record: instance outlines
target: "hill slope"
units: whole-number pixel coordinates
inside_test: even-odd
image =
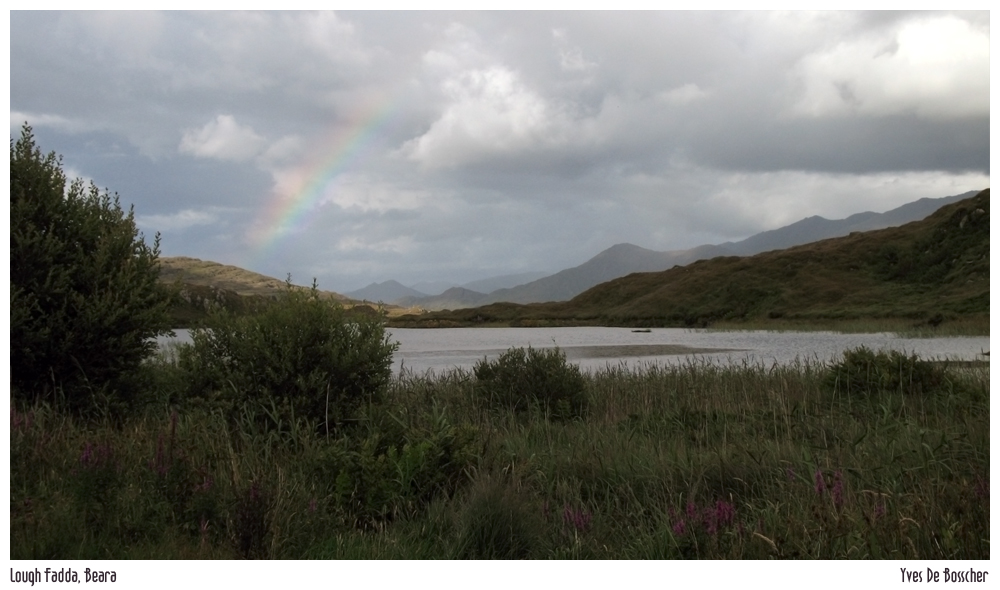
[[[808,243],[823,239],[848,235],[853,232],[886,228],[922,219],[943,206],[976,195],[974,191],[966,194],[935,199],[924,198],[883,213],[864,212],[839,220],[830,220],[817,216],[804,219],[784,227],[759,233],[742,241],[700,246],[686,250],[656,251],[625,243],[612,246],[582,264],[516,287],[494,291],[472,304],[480,305],[497,302],[526,303],[553,301],[566,301],[598,284],[636,272],[652,272],[666,270],[678,265],[682,266],[698,260],[727,255],[744,256]]]
[[[285,289],[285,282],[278,279],[233,266],[187,257],[160,257],[160,282],[170,284],[177,282],[186,285],[211,288],[227,291],[243,296],[270,296],[279,293]],[[348,297],[329,291],[321,291],[326,295],[343,302],[349,301]]]
[[[719,257],[656,273],[637,273],[598,285],[567,302],[526,305],[496,304],[473,309],[405,318],[397,325],[472,325],[481,323],[643,325],[704,325],[720,320],[903,318],[939,322],[949,318],[989,315],[989,188],[973,197],[945,206],[924,220],[897,227],[851,235],[747,257]]]

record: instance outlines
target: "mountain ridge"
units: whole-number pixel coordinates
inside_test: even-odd
[[[888,227],[923,218],[941,207],[975,195],[979,191],[970,191],[962,194],[934,199],[923,198],[882,213],[866,212],[858,213],[841,220],[828,220],[819,216],[813,216],[783,227],[759,233],[737,242],[701,245],[689,249],[669,251],[657,251],[626,243],[617,244],[601,252],[582,264],[515,288],[489,293],[479,305],[503,302],[524,304],[551,301],[565,301],[598,284],[636,272],[654,272],[685,265],[698,260],[731,255],[746,256],[770,250],[786,248],[822,239],[848,235],[853,231],[866,231]]]
[[[899,226],[850,234],[750,256],[722,256],[659,272],[635,273],[597,285],[569,301],[521,305],[500,303],[451,312],[399,317],[394,325],[410,327],[443,327],[469,325],[521,325],[707,326],[715,322],[895,319],[935,327],[943,322],[965,318],[989,326],[989,188],[969,198],[945,205],[924,219]]]

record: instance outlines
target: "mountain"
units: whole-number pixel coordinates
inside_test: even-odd
[[[460,286],[466,289],[482,293],[490,293],[496,290],[515,287],[542,278],[551,274],[550,272],[538,271],[497,276],[466,283]]]
[[[452,287],[439,295],[415,298],[416,297],[407,297],[397,300],[394,304],[406,307],[418,307],[425,310],[438,310],[468,308],[484,304],[486,294],[459,287]]]
[[[423,281],[409,286],[410,288],[415,290],[428,296],[441,293],[450,288],[460,286],[458,283],[445,281]]]
[[[633,274],[597,285],[567,302],[523,305],[500,303],[448,313],[441,312],[398,318],[396,326],[441,326],[501,323],[509,325],[610,325],[705,326],[717,321],[901,319],[935,325],[961,317],[989,323],[989,188],[972,197],[945,206],[922,220],[895,227],[852,234],[744,257],[724,256],[658,272]]]
[[[346,293],[347,296],[357,300],[376,302],[392,303],[405,298],[417,298],[428,297],[427,293],[421,292],[405,286],[394,280],[390,280],[380,283],[373,283],[361,289]]]
[[[698,260],[734,255],[745,256],[776,249],[781,249],[832,237],[846,236],[853,232],[886,228],[921,219],[943,206],[976,195],[976,190],[962,195],[933,199],[925,198],[883,213],[868,212],[856,214],[841,220],[828,220],[820,216],[811,217],[781,228],[760,233],[738,242],[699,246],[691,249],[661,252],[646,249],[630,244],[618,244],[603,251],[583,264],[516,287],[491,292],[480,304],[499,302],[526,303],[567,300],[600,283],[636,272],[649,272],[666,270],[676,265],[682,266]]]
[[[685,264],[700,257],[707,257],[727,253],[712,246],[704,246],[691,250],[664,252],[650,250],[623,242],[603,251],[583,264],[522,285],[489,293],[483,303],[499,302],[526,303],[567,300],[595,285],[634,272],[643,272],[659,270]]]
[[[409,306],[416,306],[429,310],[449,309],[479,305],[486,302],[486,293],[508,287],[513,287],[546,276],[548,272],[529,272],[491,277],[456,286],[450,283],[423,282],[409,289],[393,279],[379,284],[374,283],[363,289],[346,294],[356,299],[371,301],[381,301],[396,305]],[[440,295],[428,295],[427,292],[440,292]],[[436,291],[432,289],[441,288]]]

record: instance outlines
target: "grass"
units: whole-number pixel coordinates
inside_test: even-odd
[[[482,402],[474,375],[467,371],[395,377],[382,404],[369,408],[357,428],[340,436],[317,436],[314,425],[299,423],[278,431],[262,429],[249,406],[236,423],[201,409],[153,404],[144,412],[121,421],[76,419],[45,405],[11,406],[11,557],[15,559],[188,558],[345,559],[506,558],[641,559],[706,558],[989,559],[989,367],[944,368],[931,389],[849,392],[830,384],[831,367],[809,361],[787,366],[742,365],[725,367],[693,362],[683,366],[612,367],[584,376],[587,413],[570,420],[552,420],[541,405],[530,412],[505,410]],[[155,387],[168,391],[175,376],[168,360],[161,360]]]

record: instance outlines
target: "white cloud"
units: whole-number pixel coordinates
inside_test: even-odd
[[[569,45],[567,40],[568,36],[564,29],[554,29],[552,32],[553,39],[559,53],[560,62],[560,66],[563,71],[570,72],[582,72],[595,68],[598,64],[584,58],[582,48],[578,46],[573,46]]]
[[[82,122],[58,115],[41,113],[31,113],[29,112],[10,110],[10,130],[19,130],[26,121],[33,128],[50,128],[65,132],[72,133],[86,131],[88,130],[88,126]]]
[[[661,94],[660,98],[666,102],[673,105],[682,105],[697,101],[708,96],[708,92],[702,89],[697,84],[689,83]]]
[[[841,43],[829,50],[805,56],[793,74],[801,80],[804,92],[791,111],[797,115],[811,117],[836,116],[855,114],[870,116],[913,114],[926,118],[940,119],[989,115],[989,75],[990,41],[988,32],[954,16],[902,21],[890,38],[872,36]]]
[[[330,58],[340,61],[365,61],[367,57],[364,52],[356,43],[354,39],[354,27],[332,12],[321,12],[317,13],[306,13],[296,16],[293,23],[287,27],[290,33],[298,29],[305,32],[304,39]]]
[[[265,169],[273,169],[278,166],[295,162],[302,157],[305,151],[305,143],[301,137],[297,135],[289,135],[283,137],[272,143],[258,156],[257,161],[258,165]]]
[[[179,147],[180,152],[187,153],[200,157],[237,161],[248,160],[261,153],[266,141],[249,126],[242,126],[236,122],[234,117],[230,115],[218,115],[215,120],[211,121],[201,128],[196,130],[190,129],[185,131]]]
[[[415,243],[409,236],[405,236],[381,240],[371,240],[362,233],[344,237],[338,240],[334,248],[337,252],[345,252],[362,251],[380,253],[404,254],[412,251],[415,247]]]
[[[186,209],[175,213],[170,214],[136,215],[136,222],[139,227],[148,230],[161,232],[183,230],[191,227],[216,223],[219,219],[217,212],[211,211]]]
[[[432,167],[447,167],[478,160],[490,155],[515,152],[561,141],[559,114],[543,98],[526,87],[512,70],[501,67],[469,71],[445,82],[445,91],[451,101],[442,114],[422,136],[406,143],[402,151],[417,162]]]
[[[383,213],[395,210],[415,210],[431,205],[431,193],[426,190],[394,186],[356,175],[343,174],[327,187],[326,192],[320,203],[332,203],[344,209],[352,209],[362,212],[374,212]],[[440,205],[442,199],[439,197],[433,200],[435,205]]]

